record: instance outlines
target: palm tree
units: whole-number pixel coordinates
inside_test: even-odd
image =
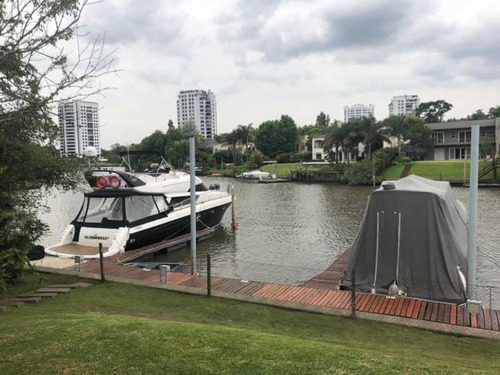
[[[359,128],[361,138],[362,136],[362,141],[365,145],[367,149],[367,154],[368,160],[372,160],[372,150],[374,145],[389,141],[389,138],[387,136],[387,130],[382,122],[376,122],[375,117],[369,116],[371,117],[363,117],[357,121]]]
[[[248,140],[254,129],[253,128],[253,123],[251,123],[247,125],[239,125],[238,128],[239,134],[241,138],[241,142],[245,144],[246,148],[246,160],[248,163],[248,156],[249,158],[248,151]]]
[[[400,115],[393,115],[388,117],[388,118],[384,120],[384,125],[390,130],[390,135],[396,137],[398,145],[398,154],[401,155],[402,142],[405,138],[407,134],[408,130],[408,122],[406,116]]]

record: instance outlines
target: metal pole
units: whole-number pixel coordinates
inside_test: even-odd
[[[478,172],[479,150],[479,125],[471,126],[471,147],[470,168],[469,191],[469,232],[468,255],[468,269],[467,288],[468,300],[477,300],[476,291],[476,258],[477,236],[477,215],[478,193]]]
[[[207,254],[207,296],[210,297],[211,295],[211,258],[210,254]]]
[[[379,242],[380,216],[380,212],[377,212],[377,226],[376,245],[375,264],[373,285],[371,291],[372,295],[376,293],[376,283],[378,268],[378,264],[379,246]]]
[[[396,282],[398,285],[399,288],[399,271],[400,257],[401,237],[401,213],[399,213],[398,216],[398,234],[397,251],[397,255],[396,274]]]
[[[196,212],[196,192],[195,169],[195,138],[191,137],[189,140],[190,158],[190,207],[191,211],[190,230],[191,253],[192,269],[192,274],[196,276],[197,270],[196,257],[196,225],[197,221]]]
[[[231,207],[232,219],[232,223],[231,225],[233,230],[238,228],[238,225],[236,221],[236,213],[235,200],[236,202],[234,186],[235,185],[231,184]]]
[[[101,278],[101,282],[104,282],[105,280],[104,272],[103,261],[102,243],[99,243],[99,250],[100,266]]]

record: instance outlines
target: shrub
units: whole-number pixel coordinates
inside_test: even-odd
[[[17,280],[22,276],[24,267],[26,263],[27,259],[25,253],[17,249],[11,248],[0,252],[0,289],[4,289],[9,284],[11,284]]]
[[[373,177],[372,162],[368,160],[364,160],[364,161],[353,164],[347,169],[344,176],[348,185],[371,185],[373,182]]]
[[[255,151],[250,155],[247,165],[248,163],[248,168],[252,169],[256,169],[263,165],[263,161],[264,157],[261,152]]]
[[[290,161],[290,154],[288,153],[279,153],[281,154],[277,154],[275,160],[279,163],[289,163]]]
[[[409,163],[413,160],[409,157],[402,157],[398,159],[398,161],[400,164],[404,164]]]

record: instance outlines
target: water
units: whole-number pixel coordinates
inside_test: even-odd
[[[203,177],[206,185],[216,182],[224,189],[231,183],[235,185],[237,200],[236,207],[239,229],[235,231],[230,229],[231,211],[227,211],[220,228],[216,230],[214,237],[198,244],[198,256],[201,273],[205,268],[206,254],[211,253],[214,275],[261,281],[289,283],[299,283],[317,274],[328,267],[336,257],[342,253],[355,238],[364,214],[367,198],[373,189],[369,187],[351,187],[334,184],[308,184],[302,183],[262,184],[234,179]],[[500,286],[500,189],[480,189],[479,194],[478,237],[479,245],[478,260],[478,284]],[[47,196],[45,203],[52,208],[51,212],[42,214],[52,231],[41,241],[46,245],[55,243],[65,227],[76,215],[83,199],[81,192],[56,193]],[[190,263],[191,257],[189,247],[166,254],[157,255],[152,261],[162,261]],[[455,195],[468,207],[468,189],[454,187]]]

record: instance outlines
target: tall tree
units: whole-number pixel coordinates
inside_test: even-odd
[[[364,143],[367,150],[367,156],[370,161],[372,158],[372,152],[377,145],[382,145],[384,141],[388,142],[389,140],[388,135],[387,137],[388,132],[386,128],[382,122],[377,122],[374,117],[370,116],[371,117],[364,117],[358,120],[357,121],[358,127],[363,144]]]
[[[326,129],[330,124],[330,116],[324,113],[325,112],[320,112],[320,113],[316,118],[316,125],[322,128]]]
[[[170,118],[167,125],[167,131],[168,131],[175,128],[173,121]]]
[[[82,99],[103,89],[95,85],[95,79],[111,71],[112,59],[103,52],[103,39],[98,39],[89,45],[80,44],[79,55],[73,56],[68,55],[68,44],[75,35],[82,11],[90,2],[73,0],[11,0],[2,2],[0,9],[0,224],[0,251],[11,249],[24,251],[43,234],[48,227],[36,217],[41,205],[42,187],[51,188],[56,186],[68,189],[76,185],[80,180],[77,163],[69,158],[61,158],[54,145],[58,137],[58,129],[52,119],[51,107],[57,99]]]
[[[293,152],[294,150],[298,135],[298,130],[295,122],[289,115],[282,115],[280,120],[273,120],[262,123],[257,130],[255,136],[256,147],[264,154],[273,158],[279,153],[284,153]]]
[[[491,118],[495,118],[500,117],[500,106],[495,106],[497,107],[490,107],[489,111],[488,112],[488,117]]]
[[[246,153],[246,160],[248,163],[248,156],[249,158],[248,151],[248,146],[249,138],[253,131],[253,123],[251,123],[247,125],[239,125],[238,128],[240,129],[239,134],[241,136],[241,140],[244,145],[245,143],[246,149],[245,148]]]
[[[482,120],[487,118],[487,114],[484,113],[482,109],[478,109],[472,114],[468,116],[467,115],[467,120]]]
[[[445,114],[453,108],[453,105],[449,103],[444,100],[438,100],[436,101],[422,102],[416,109],[414,113],[418,116],[423,118],[426,123],[435,123],[442,122]]]
[[[383,121],[384,124],[387,128],[391,137],[395,137],[397,141],[398,152],[401,156],[402,145],[403,141],[407,134],[408,130],[408,124],[407,117],[402,115],[391,115]]]

